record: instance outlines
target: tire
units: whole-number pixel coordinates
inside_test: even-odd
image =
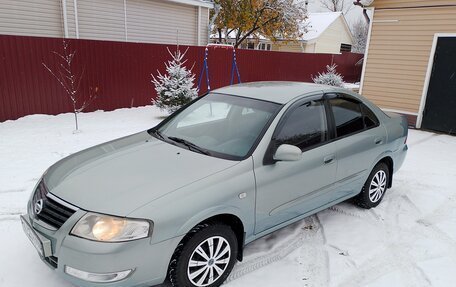
[[[234,231],[227,225],[217,223],[215,224],[201,224],[192,229],[176,249],[170,263],[168,275],[169,280],[174,287],[213,287],[220,286],[226,279],[230,273],[236,261],[238,250],[238,242]],[[193,266],[189,266],[191,261]],[[210,247],[212,245],[212,254]]]
[[[389,185],[389,176],[390,172],[388,167],[385,163],[381,162],[375,166],[368,178],[362,189],[361,193],[356,197],[355,201],[357,205],[363,208],[368,209],[378,206],[382,200],[384,196]]]

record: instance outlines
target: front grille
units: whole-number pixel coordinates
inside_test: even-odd
[[[48,256],[50,257],[45,257],[44,259],[49,265],[55,269],[57,268],[58,264],[58,258],[54,256]]]
[[[35,192],[32,202],[31,208],[35,217],[36,218],[57,229],[58,229],[74,214],[76,210],[64,205],[57,199],[49,194],[43,181],[41,181],[38,186]]]

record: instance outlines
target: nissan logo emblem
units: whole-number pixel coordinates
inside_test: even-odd
[[[40,214],[42,212],[44,205],[44,201],[41,199],[39,199],[35,204],[34,210],[36,214]]]

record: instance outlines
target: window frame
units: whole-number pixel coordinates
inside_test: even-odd
[[[267,51],[271,51],[272,49],[272,45],[269,43],[261,42],[263,43],[259,43],[257,47],[258,50]],[[264,46],[264,50],[263,48]]]
[[[325,116],[325,122],[327,134],[325,140],[318,144],[309,147],[302,150],[301,149],[302,153],[309,151],[327,144],[332,141],[331,134],[331,126],[329,121],[329,117],[327,104],[323,93],[314,95],[307,97],[301,98],[297,100],[288,107],[283,114],[275,127],[263,160],[263,165],[268,165],[276,163],[278,161],[273,159],[273,156],[277,149],[276,142],[276,138],[282,129],[286,121],[295,110],[302,105],[308,102],[313,101],[321,101],[324,110]]]
[[[378,117],[372,109],[368,107],[365,103],[361,102],[361,108],[363,116],[363,119],[366,130],[372,129],[377,127],[380,126],[380,121]],[[365,120],[367,116],[366,110],[370,111],[373,116],[375,117],[375,121],[376,123],[374,126],[370,127],[367,128],[366,122]]]
[[[340,53],[342,53],[344,52],[348,53],[352,52],[353,48],[353,45],[345,43],[341,43],[340,48]],[[347,49],[350,48],[350,50]]]
[[[364,102],[357,98],[346,94],[335,92],[328,92],[330,93],[325,93],[324,97],[323,97],[326,105],[329,118],[328,117],[328,122],[331,129],[330,136],[330,142],[336,141],[353,135],[361,133],[368,130],[376,128],[380,126],[380,121],[378,117],[373,110],[368,107]],[[329,101],[336,98],[342,99],[359,104],[361,112],[364,128],[355,132],[350,133],[340,137],[337,137],[337,131],[334,114],[331,105]],[[377,124],[374,126],[368,128],[366,125],[365,118],[366,117],[365,108],[372,112],[376,119]]]

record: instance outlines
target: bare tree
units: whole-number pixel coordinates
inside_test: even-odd
[[[342,12],[344,15],[350,11],[353,7],[351,0],[321,0],[321,4],[323,8],[330,10],[328,11],[337,12]]]
[[[365,53],[366,46],[367,44],[368,30],[369,28],[367,23],[360,18],[358,21],[353,24],[351,28],[354,41],[353,45],[352,52],[357,53]]]
[[[88,99],[80,104],[79,97],[80,99],[80,85],[84,74],[85,68],[83,68],[82,72],[78,75],[75,73],[73,63],[77,50],[71,51],[69,44],[64,38],[63,40],[63,54],[52,50],[52,52],[57,58],[58,63],[55,69],[51,69],[46,63],[41,63],[46,69],[57,81],[63,88],[66,94],[69,98],[71,102],[75,119],[75,130],[78,131],[78,113],[82,112],[97,96],[98,90],[97,86],[95,89],[89,88],[89,94]]]

